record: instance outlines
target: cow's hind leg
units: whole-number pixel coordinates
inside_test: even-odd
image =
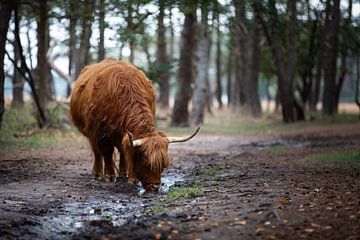
[[[101,180],[103,177],[103,160],[101,155],[100,152],[93,148],[93,151],[95,159],[93,166],[92,173],[95,178],[96,179]]]
[[[103,158],[104,156],[104,161],[105,165],[104,170],[104,180],[108,182],[115,182],[117,177],[117,168],[113,159],[113,155],[114,147],[110,144],[103,144],[102,149],[101,147]]]

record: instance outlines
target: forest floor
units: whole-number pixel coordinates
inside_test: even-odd
[[[86,141],[28,149],[6,148],[0,150],[0,239],[256,239],[360,239],[360,123],[321,126],[309,126],[287,132],[267,133],[219,134],[201,133],[188,143],[170,145],[169,151],[172,161],[171,168],[162,174],[163,185],[159,194],[142,194],[141,188],[119,179],[115,184],[94,180],[91,174],[92,156]]]

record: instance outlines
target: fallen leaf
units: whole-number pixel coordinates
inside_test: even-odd
[[[211,226],[215,228],[219,227],[219,223],[215,222],[217,223],[212,223]]]
[[[314,229],[310,228],[306,228],[305,231],[305,232],[310,233],[314,232]]]
[[[320,227],[320,225],[315,223],[311,223],[311,226],[316,228],[319,227]]]
[[[256,229],[256,233],[259,234],[263,233],[265,230],[264,228],[260,227],[259,227]]]

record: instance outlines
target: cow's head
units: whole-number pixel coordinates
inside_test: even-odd
[[[196,135],[201,127],[198,127],[196,131],[192,134],[188,136],[184,137],[167,137],[163,132],[159,132],[151,136],[139,139],[134,139],[131,133],[129,131],[126,140],[123,144],[126,144],[130,151],[128,151],[129,157],[133,160],[127,159],[133,162],[129,166],[130,168],[132,164],[132,169],[133,173],[138,180],[140,180],[143,186],[146,191],[156,191],[159,189],[161,182],[161,175],[164,169],[169,168],[170,162],[168,152],[168,147],[169,143],[182,142],[188,141]]]

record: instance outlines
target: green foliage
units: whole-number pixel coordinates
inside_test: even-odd
[[[3,124],[0,134],[0,141],[3,140],[9,139],[14,133],[28,129],[34,128],[37,126],[37,122],[31,110],[31,106],[24,105],[24,106],[16,108],[12,108],[6,111],[4,115]]]
[[[57,104],[57,103],[52,106],[48,107],[46,110],[46,115],[48,119],[48,126],[52,128],[63,130],[69,130],[71,127],[70,123],[69,110],[69,106],[64,104]]]
[[[199,197],[203,195],[203,187],[200,185],[191,185],[193,186],[181,187],[177,187],[171,188],[169,192],[167,193],[165,197],[165,201],[170,202],[174,201],[181,198],[185,198],[187,199],[192,198]]]
[[[347,151],[349,152],[333,153],[323,153],[314,155],[313,158],[314,159],[318,161],[322,161],[327,163],[331,163],[348,166],[354,169],[359,170],[360,170],[360,151]]]

